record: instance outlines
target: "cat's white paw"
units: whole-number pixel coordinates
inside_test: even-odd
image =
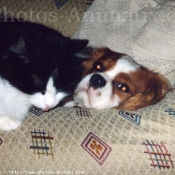
[[[13,130],[17,128],[21,125],[21,121],[20,120],[16,120],[10,119],[8,117],[4,117],[0,119],[0,130],[8,131]]]
[[[73,101],[69,101],[71,102],[67,102],[66,105],[65,103],[63,107],[72,107],[76,106],[76,103]]]

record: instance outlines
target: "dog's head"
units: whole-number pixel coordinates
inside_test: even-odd
[[[85,67],[83,78],[77,87],[75,92],[74,99],[78,106],[90,108],[100,109],[107,108],[115,108],[123,110],[133,110],[144,107],[154,104],[158,102],[164,98],[167,92],[171,90],[171,87],[168,81],[162,76],[147,69],[133,61],[130,57],[124,54],[114,52],[107,48],[98,49],[92,50],[92,55],[90,60],[84,62],[84,69]]]

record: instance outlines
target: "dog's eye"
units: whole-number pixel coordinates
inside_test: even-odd
[[[129,93],[130,91],[128,85],[127,85],[123,83],[114,83],[115,87],[120,90],[124,92]]]
[[[93,65],[94,69],[98,71],[102,71],[103,70],[103,66],[102,63],[98,62]]]

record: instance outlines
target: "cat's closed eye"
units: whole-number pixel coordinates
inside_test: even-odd
[[[38,86],[42,85],[42,81],[40,77],[36,75],[32,75],[32,77],[34,84]]]
[[[45,90],[41,91],[41,94],[44,95],[45,95]]]

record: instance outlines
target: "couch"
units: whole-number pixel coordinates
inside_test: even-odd
[[[101,175],[147,175],[171,175],[175,174],[175,87],[171,93],[170,91],[161,102],[151,106],[133,111],[123,111],[112,109],[99,110],[79,108],[66,108],[60,107],[44,113],[40,110],[33,107],[28,113],[23,123],[18,129],[8,132],[0,131],[0,174],[63,174],[67,175],[72,174]],[[10,11],[15,11],[15,14],[21,10],[29,12],[31,6],[34,11],[33,16],[33,20],[37,22],[46,22],[45,24],[56,29],[60,28],[63,34],[77,38],[88,38],[90,41],[90,45],[95,47],[106,46],[116,51],[126,53],[130,55],[137,61],[145,66],[162,74],[167,77],[173,86],[175,82],[175,56],[174,52],[175,40],[175,17],[174,13],[175,5],[174,1],[148,0],[144,1],[140,0],[95,0],[90,8],[84,13],[86,8],[83,3],[77,0],[71,0],[57,11],[54,2],[50,3],[44,0],[33,2],[16,0],[20,4],[13,4],[11,7],[12,0],[7,2],[5,0],[0,3],[0,9],[6,7]],[[58,17],[67,12],[66,20],[60,22],[42,21],[37,21],[37,11],[43,11],[47,14],[51,11],[58,13]],[[169,11],[171,20],[166,22],[165,18]],[[80,4],[74,4],[75,1]]]

